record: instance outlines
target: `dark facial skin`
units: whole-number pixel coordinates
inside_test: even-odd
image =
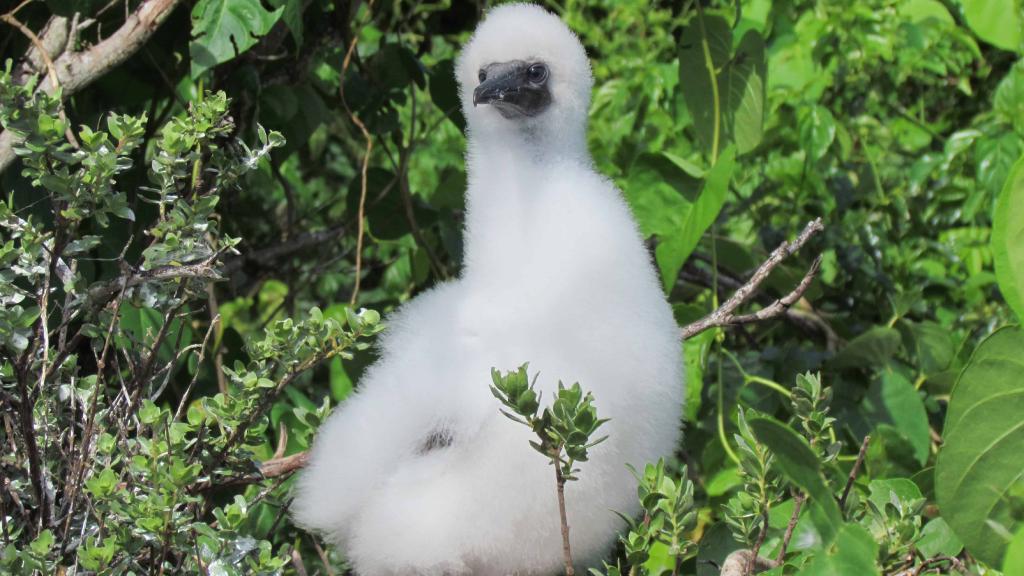
[[[487,64],[478,72],[480,83],[473,92],[473,105],[486,104],[494,106],[505,118],[532,117],[541,114],[551,104],[551,95],[548,89],[549,72],[547,66],[542,62],[516,61]]]

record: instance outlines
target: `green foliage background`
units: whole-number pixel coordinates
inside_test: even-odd
[[[465,144],[452,61],[486,8],[482,2],[199,0],[178,7],[138,53],[65,102],[33,94],[6,74],[0,85],[0,117],[5,129],[25,136],[17,162],[0,174],[5,203],[0,214],[0,354],[2,551],[0,569],[16,573],[96,572],[331,573],[345,558],[288,523],[289,476],[263,478],[257,463],[305,451],[329,410],[345,399],[374,355],[371,343],[381,314],[458,272],[461,263]],[[711,574],[730,550],[752,546],[765,525],[762,551],[774,558],[799,492],[810,496],[780,573],[843,574],[893,573],[954,556],[973,573],[1024,574],[1024,363],[1024,198],[1024,10],[1019,0],[711,1],[568,0],[545,3],[577,32],[591,57],[595,77],[589,144],[599,170],[618,184],[639,222],[681,326],[701,317],[726,298],[774,248],[820,217],[825,229],[771,275],[755,300],[761,307],[791,291],[819,253],[821,272],[802,300],[772,322],[701,333],[685,343],[687,386],[685,441],[667,468],[686,466],[692,493],[652,468],[641,491],[685,494],[689,547],[627,540],[617,553],[647,571]],[[55,15],[92,17],[69,50],[87,50],[124,22],[124,11],[85,1],[32,1],[19,10],[18,19],[37,32]],[[4,27],[2,55],[16,62],[30,44],[16,28]],[[862,466],[843,509],[834,504],[868,435]],[[46,486],[35,486],[29,455],[37,450]],[[360,199],[367,140],[355,117],[373,141]],[[68,127],[78,136],[77,152],[64,139]],[[49,256],[61,252],[68,274]]]

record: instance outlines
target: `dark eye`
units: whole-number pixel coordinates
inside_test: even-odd
[[[533,83],[542,83],[548,78],[548,68],[543,64],[534,64],[528,68],[527,74],[529,81]]]
[[[481,83],[485,81],[487,76],[486,72],[482,69],[478,72],[478,79]]]

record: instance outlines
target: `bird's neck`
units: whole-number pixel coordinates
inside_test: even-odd
[[[557,145],[537,140],[519,139],[501,141],[477,142],[471,137],[469,144],[467,208],[465,239],[465,277],[485,278],[495,282],[517,282],[542,265],[545,258],[560,246],[545,246],[542,251],[538,245],[552,235],[543,227],[550,227],[559,220],[556,212],[566,208],[551,201],[551,185],[568,172],[590,165],[590,158],[582,138],[572,143],[563,135]]]

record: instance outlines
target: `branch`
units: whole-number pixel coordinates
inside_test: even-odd
[[[80,91],[111,69],[128,59],[147,41],[181,0],[145,0],[125,21],[121,27],[109,37],[86,50],[78,52],[65,52],[53,61],[53,68],[56,72],[56,78],[51,80],[50,85],[41,85],[40,89],[50,93],[54,92],[54,85],[60,85],[62,97],[66,98]],[[0,173],[14,160],[13,137],[10,131],[4,131],[0,136]],[[47,47],[45,40],[35,44],[37,52],[40,46]],[[40,56],[49,54],[44,49]]]
[[[726,558],[721,567],[720,576],[744,576],[747,574],[754,574],[777,567],[780,563],[776,561],[759,556],[755,557],[752,551],[747,549],[740,549],[729,554]]]
[[[784,559],[790,542],[796,526],[798,522],[802,506],[807,496],[801,492],[797,492],[794,497],[794,509],[787,525],[779,551],[776,557],[776,562],[781,564]]]
[[[845,514],[845,506],[850,491],[865,457],[866,451],[870,442],[871,436],[869,435],[864,437],[855,463],[851,470],[846,484],[839,502],[839,506],[842,513]]]
[[[818,271],[821,257],[817,258],[797,287],[790,293],[761,310],[752,314],[736,315],[736,310],[753,296],[760,285],[783,260],[796,252],[815,234],[825,229],[819,217],[808,223],[798,237],[791,243],[786,241],[779,245],[755,271],[749,280],[736,291],[724,304],[707,316],[684,327],[681,334],[685,340],[711,328],[758,322],[779,316],[800,299],[812,282]]]
[[[303,451],[295,454],[265,461],[260,464],[260,472],[264,478],[270,478],[282,476],[293,472],[305,467],[308,462],[309,455],[308,451]]]

